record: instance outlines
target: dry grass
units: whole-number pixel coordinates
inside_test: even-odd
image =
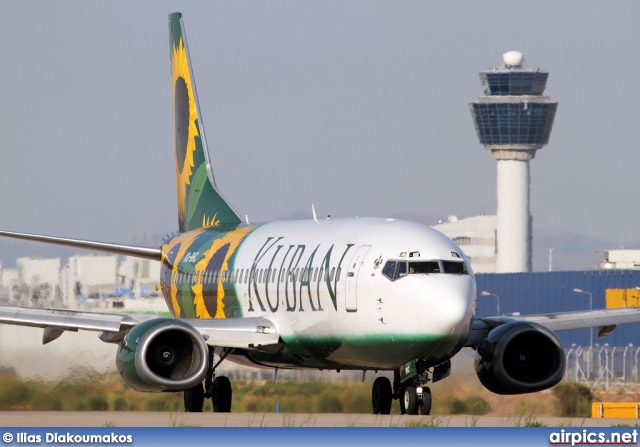
[[[60,382],[24,381],[8,376],[0,376],[0,410],[60,410],[99,411],[104,410],[181,412],[183,408],[182,393],[137,393],[130,388],[115,374],[100,374],[90,370],[75,371]],[[371,383],[289,382],[258,382],[236,381],[234,385],[233,412],[275,412],[279,403],[281,413],[369,413]],[[551,390],[524,395],[502,396],[491,393],[482,386],[474,373],[455,375],[431,386],[433,398],[433,414],[438,416],[456,414],[483,414],[507,418],[526,417],[558,416],[558,401]],[[593,392],[595,400],[614,402],[640,401],[640,388],[629,387],[625,390],[619,387],[611,387],[609,391],[597,390]],[[399,414],[398,403],[394,402],[391,414]],[[211,402],[206,400],[204,411],[211,411]],[[305,421],[294,420],[296,426]]]

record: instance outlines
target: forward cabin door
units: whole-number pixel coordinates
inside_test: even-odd
[[[358,248],[348,266],[346,276],[346,292],[345,297],[346,311],[351,312],[357,311],[357,296],[358,292],[357,288],[358,276],[365,257],[371,247],[370,245],[363,245]]]

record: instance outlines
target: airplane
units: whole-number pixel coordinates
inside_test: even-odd
[[[372,412],[389,415],[393,400],[398,400],[402,414],[430,414],[432,401],[429,385],[446,378],[451,372],[451,358],[465,346],[476,350],[475,370],[482,384],[496,394],[530,393],[550,388],[562,380],[566,367],[564,350],[554,331],[598,327],[600,338],[610,333],[618,324],[640,322],[640,309],[616,309],[522,316],[475,318],[476,282],[464,252],[449,238],[428,226],[390,218],[327,218],[303,220],[251,224],[243,220],[217,188],[206,143],[181,13],[169,14],[170,52],[174,110],[178,232],[159,247],[144,247],[4,231],[0,235],[162,261],[159,288],[173,317],[127,315],[4,306],[0,307],[0,323],[43,328],[43,343],[53,342],[66,331],[97,331],[102,341],[117,344],[116,367],[125,382],[135,390],[145,392],[183,392],[186,412],[202,412],[205,397],[212,399],[214,412],[231,412],[233,390],[228,378],[215,373],[225,359],[248,366],[282,369],[353,370],[379,372],[393,372],[393,381],[378,375],[372,386]]]

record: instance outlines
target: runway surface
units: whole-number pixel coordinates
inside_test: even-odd
[[[516,427],[540,423],[550,427],[556,426],[569,427],[606,427],[625,425],[634,426],[638,421],[634,419],[607,419],[539,417],[493,416],[446,415],[416,416],[352,414],[304,414],[282,413],[195,413],[131,412],[11,411],[1,411],[0,416],[0,425],[7,427],[38,427],[42,426],[63,427],[241,427],[404,427],[408,426],[467,427]]]

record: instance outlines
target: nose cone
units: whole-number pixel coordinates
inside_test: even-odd
[[[439,275],[420,287],[418,294],[418,313],[420,322],[424,330],[440,335],[460,334],[464,327],[468,325],[472,315],[472,305],[475,292],[475,283],[470,275]]]

